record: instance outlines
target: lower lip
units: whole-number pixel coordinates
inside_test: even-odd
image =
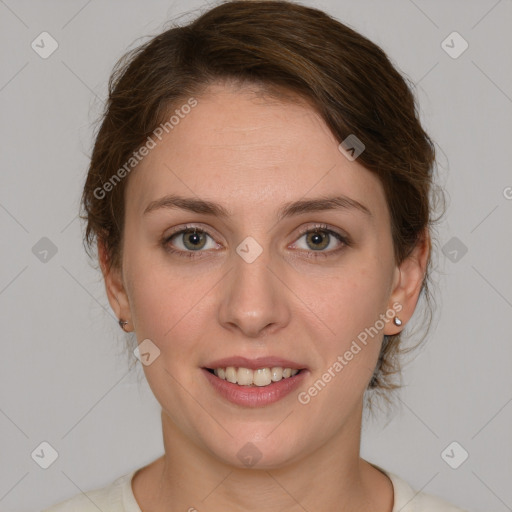
[[[241,386],[227,381],[216,376],[202,367],[202,370],[214,389],[221,395],[229,401],[240,406],[251,407],[263,407],[278,401],[294,391],[303,381],[308,370],[301,370],[298,374],[281,380],[262,387],[254,386]]]

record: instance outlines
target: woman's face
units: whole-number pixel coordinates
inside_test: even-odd
[[[129,320],[140,344],[144,340],[145,375],[172,428],[206,453],[241,468],[254,450],[260,467],[273,467],[299,459],[358,423],[363,395],[376,366],[383,335],[400,331],[391,321],[394,311],[405,321],[414,312],[421,273],[412,274],[406,291],[394,263],[389,214],[382,186],[376,176],[344,155],[323,121],[311,108],[301,103],[262,99],[249,90],[216,85],[208,90],[130,175],[127,187],[122,277],[107,276],[110,303],[119,316]],[[230,365],[244,367],[243,361],[218,361],[238,357],[249,359],[245,366],[302,368],[299,374],[267,386],[247,386],[226,382],[204,369]],[[167,207],[157,202],[170,195],[216,204],[226,215],[213,214],[206,208],[180,208],[167,201]],[[315,207],[314,201],[336,197],[341,199]],[[270,374],[264,370],[257,373],[264,383]],[[237,377],[252,375],[244,370],[235,370]],[[316,234],[311,232],[318,224],[327,226]],[[304,207],[290,208],[294,202],[303,202]],[[287,395],[281,391],[294,382]],[[253,361],[258,358],[277,358],[269,361]],[[192,227],[187,234],[174,233]]]

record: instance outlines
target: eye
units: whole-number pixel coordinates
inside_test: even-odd
[[[217,245],[211,236],[204,230],[193,225],[191,225],[175,232],[161,241],[162,245],[166,251],[181,257],[190,258],[195,258],[202,257],[197,253],[206,252],[202,249],[216,249]],[[337,253],[350,244],[347,238],[336,231],[330,229],[326,224],[318,224],[313,226],[309,226],[300,232],[299,240],[305,236],[306,247],[299,247],[303,252],[308,253],[307,258],[327,257]],[[212,240],[208,247],[208,239]],[[330,251],[325,249],[331,246]],[[333,244],[338,247],[332,248]],[[176,239],[177,243],[172,241]]]
[[[194,252],[202,252],[201,249],[210,249],[215,248],[215,242],[212,246],[208,246],[207,242],[208,242],[207,238],[213,239],[207,232],[194,226],[192,226],[174,233],[163,241],[163,245],[168,252],[175,253],[181,256],[188,257],[195,257]],[[177,241],[178,250],[174,249],[172,242],[175,238]]]
[[[326,257],[334,253],[337,253],[349,244],[347,238],[332,229],[329,229],[327,225],[323,224],[320,224],[313,227],[309,226],[301,231],[299,240],[304,237],[306,246],[302,248],[306,251],[314,253],[311,257]],[[329,247],[330,245],[332,250],[323,250]]]

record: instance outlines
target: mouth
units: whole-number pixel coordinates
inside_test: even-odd
[[[217,361],[213,367],[202,367],[201,369],[212,390],[219,396],[235,405],[248,408],[258,408],[268,406],[277,402],[289,395],[303,385],[309,373],[308,368],[271,366],[260,367],[261,361],[254,369],[241,366],[219,366]],[[252,364],[256,366],[256,362],[252,359]]]
[[[246,387],[266,387],[283,380],[292,378],[304,371],[306,368],[296,368],[275,366],[273,367],[265,367],[253,369],[242,367],[226,366],[228,367],[205,368],[210,374],[214,375],[218,378],[236,385]]]

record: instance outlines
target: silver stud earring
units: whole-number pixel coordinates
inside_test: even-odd
[[[396,326],[400,326],[402,325],[402,321],[397,317],[395,316],[393,320],[393,321]]]
[[[128,323],[128,321],[125,321],[121,319],[119,321],[120,328],[124,330],[125,325],[129,324]]]

